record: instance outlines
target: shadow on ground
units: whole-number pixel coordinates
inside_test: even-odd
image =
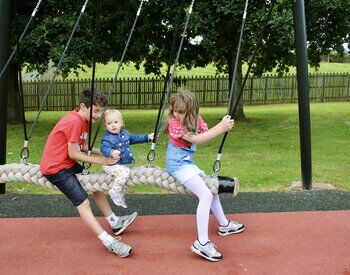
[[[276,192],[250,193],[240,193],[236,198],[226,194],[221,195],[222,203],[226,213],[244,213],[277,212],[312,211],[343,210],[350,210],[350,192],[335,190],[325,190],[323,191],[311,191],[289,192],[284,193]],[[76,209],[68,200],[64,195],[40,195],[18,194],[6,194],[0,196],[0,217],[73,217],[78,216]],[[113,210],[119,215],[123,215],[128,214],[133,211],[137,211],[141,215],[160,215],[183,214],[195,214],[197,203],[197,198],[189,195],[167,194],[157,194],[151,195],[134,194],[125,196],[128,206],[127,210],[113,205]],[[100,217],[100,214],[96,207],[92,198],[90,198],[91,203],[94,213]]]

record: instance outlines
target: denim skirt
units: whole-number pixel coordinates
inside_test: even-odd
[[[184,148],[176,147],[169,141],[167,150],[166,159],[166,168],[170,175],[175,178],[182,184],[193,177],[197,175],[206,175],[202,170],[198,168],[193,159],[193,154],[196,150],[196,146],[192,145],[190,149]]]

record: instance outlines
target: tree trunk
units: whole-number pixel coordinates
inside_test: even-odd
[[[231,106],[230,107],[231,113],[235,105],[241,89],[243,76],[242,75],[242,63],[240,57],[238,61],[238,66],[237,68],[235,84],[233,92],[233,101]],[[230,58],[228,58],[229,78],[229,87],[231,88],[232,83],[233,79],[233,74],[236,56],[236,52],[233,51],[230,55]],[[246,118],[243,107],[243,100],[242,102],[243,95],[242,95],[239,101],[236,109],[233,115],[234,119],[240,120]]]
[[[8,108],[7,115],[8,123],[14,124],[22,122],[21,115],[20,103],[19,98],[19,94],[18,75],[17,66],[15,65],[10,65],[8,75]]]

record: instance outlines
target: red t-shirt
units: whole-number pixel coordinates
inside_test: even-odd
[[[190,148],[190,143],[181,138],[189,131],[185,129],[180,120],[175,118],[176,117],[172,117],[169,122],[168,127],[168,135],[169,139],[174,146],[177,147],[186,148]],[[199,134],[208,130],[208,127],[204,120],[202,119],[200,115],[198,117],[197,126],[197,130]]]
[[[54,174],[65,168],[67,169],[72,167],[77,162],[70,158],[68,154],[68,142],[76,143],[80,144],[78,150],[81,150],[84,145],[87,138],[89,126],[88,122],[85,122],[75,109],[73,111],[63,116],[55,126],[51,132],[47,140],[42,156],[40,164],[40,170],[43,174],[50,175]]]

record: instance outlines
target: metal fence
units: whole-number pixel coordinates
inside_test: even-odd
[[[160,78],[144,77],[146,78],[127,78],[119,79],[111,92],[111,96],[109,102],[109,106],[124,109],[145,109],[158,108],[164,86],[164,80]],[[260,77],[250,77],[247,82],[244,90],[243,99],[244,104],[259,104],[292,103],[296,102],[298,97],[296,75],[289,75],[280,77],[272,75],[267,75]],[[195,92],[200,102],[200,106],[223,106],[228,103],[229,95],[228,76],[192,76],[190,77],[180,77],[175,79],[172,88],[172,92],[182,87],[185,87]],[[311,102],[339,101],[350,101],[350,73],[342,74],[309,74],[310,98]],[[74,109],[77,105],[79,101],[79,92],[84,88],[90,85],[90,80],[87,79],[83,80],[68,80],[56,81],[45,104],[44,110],[64,111]],[[41,102],[43,95],[46,91],[50,81],[30,81],[23,84],[25,100],[25,110],[30,111],[37,110]],[[112,88],[112,79],[97,79],[95,82],[96,87],[107,93]]]

